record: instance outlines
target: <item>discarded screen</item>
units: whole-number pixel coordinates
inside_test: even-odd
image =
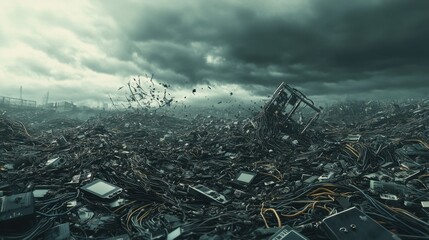
[[[122,192],[122,188],[117,187],[102,180],[98,179],[82,187],[82,190],[86,191],[92,194],[101,198],[107,198],[109,199],[117,195]]]

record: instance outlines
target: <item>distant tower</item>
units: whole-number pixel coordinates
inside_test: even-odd
[[[48,105],[49,97],[49,90],[46,95],[44,105],[47,106]]]

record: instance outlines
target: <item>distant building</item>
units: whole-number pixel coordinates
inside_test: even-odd
[[[74,104],[70,102],[64,101],[60,101],[62,102],[58,102],[54,103],[52,107],[56,109],[56,110],[61,112],[64,111],[70,111],[78,109],[76,108],[78,107]]]

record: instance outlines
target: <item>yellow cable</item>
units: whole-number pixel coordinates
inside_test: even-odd
[[[423,140],[419,140],[419,142],[423,145],[428,149],[429,149],[429,144],[426,144],[428,143],[421,141]]]
[[[281,214],[282,216],[289,217],[294,217],[304,213],[306,211],[307,211],[308,208],[313,205],[314,206],[316,202],[315,202],[312,204],[310,203],[305,206],[304,209],[301,210],[293,214]]]
[[[271,208],[266,208],[268,209],[264,209],[262,213],[263,214],[268,211],[272,211],[274,214],[276,218],[278,223],[278,227],[280,228],[282,226],[281,221],[278,214],[277,213],[275,209]]]
[[[347,148],[351,153],[352,151],[352,154],[356,156],[358,159],[359,157],[359,155],[357,150],[352,147],[348,144],[346,144],[345,148],[346,146],[346,150]]]
[[[420,179],[427,177],[429,177],[429,174],[424,174],[418,177]]]
[[[263,214],[263,210],[264,204],[263,202],[260,210],[260,214],[265,224],[266,228],[270,228],[269,227],[264,215]]]
[[[127,216],[127,220],[126,225],[128,230],[130,230],[129,226],[129,222],[131,218],[134,213],[135,212],[139,209],[141,208],[139,207],[137,208],[136,209],[131,211],[131,209],[129,212]]]
[[[389,207],[390,209],[396,212],[400,212],[404,214],[411,216],[409,217],[417,218],[417,217],[413,215],[413,214],[406,210],[400,208],[390,207]]]
[[[148,206],[152,204],[146,204],[146,205],[139,207],[134,210],[131,211],[131,209],[127,215],[127,220],[126,225],[128,230],[130,230],[129,227],[129,222],[133,214],[138,211],[143,209]]]
[[[140,222],[152,212],[153,210],[152,209],[150,210],[145,212],[142,216],[137,219],[139,222]]]
[[[131,204],[136,202],[137,201],[134,201],[130,202],[126,204],[123,205],[117,209],[112,212],[116,212],[121,209]]]
[[[324,195],[328,195],[328,196],[334,193],[328,192],[320,192],[322,193],[317,193],[311,194],[308,196],[314,197],[323,196]]]
[[[347,196],[354,193],[350,192],[346,192],[344,193],[340,193],[340,196]]]
[[[330,194],[334,194],[335,192],[329,189],[324,187],[319,187],[321,188],[318,188],[314,190],[311,192],[310,192],[309,196],[311,196],[311,195],[316,193],[320,190],[323,190],[330,193]]]
[[[279,174],[282,181],[283,179],[283,175],[276,167],[275,172],[276,170]]]

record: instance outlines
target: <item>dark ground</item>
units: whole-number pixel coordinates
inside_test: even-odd
[[[133,239],[163,239],[176,228],[181,227],[181,239],[267,239],[282,226],[289,225],[310,239],[328,239],[328,233],[321,221],[329,216],[355,206],[390,231],[403,239],[427,239],[429,235],[429,214],[424,202],[429,200],[428,186],[429,182],[429,101],[413,101],[401,103],[359,102],[350,101],[336,104],[324,110],[322,117],[304,134],[297,134],[293,129],[282,126],[263,126],[267,128],[275,128],[272,135],[266,136],[262,130],[250,127],[248,115],[229,114],[227,119],[218,114],[201,113],[179,118],[147,111],[111,111],[59,113],[45,110],[0,109],[0,155],[0,191],[4,196],[37,190],[48,190],[47,195],[35,198],[36,215],[23,229],[0,228],[5,239],[49,239],[50,229],[59,224],[68,223],[72,239],[101,239],[126,234]],[[78,189],[97,177],[124,189],[114,200],[104,201]],[[221,204],[201,198],[189,191],[189,186],[201,184],[225,196],[228,202]],[[258,173],[249,187],[240,187],[232,182],[241,171]],[[361,134],[360,141],[348,141],[344,139],[350,134]],[[57,166],[48,165],[47,160],[60,159]],[[119,198],[124,201],[113,206],[109,203]],[[369,238],[377,236],[368,229]],[[370,181],[379,187],[370,188]]]

